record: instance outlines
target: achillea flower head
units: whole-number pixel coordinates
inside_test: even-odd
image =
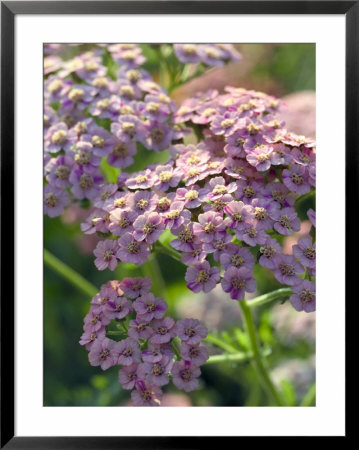
[[[195,319],[183,319],[185,320],[178,321],[176,325],[176,332],[178,336],[181,340],[189,345],[196,345],[200,343],[202,339],[207,336],[207,328],[201,325],[199,321]]]
[[[236,300],[243,300],[246,292],[254,292],[256,288],[256,280],[252,276],[252,272],[248,268],[244,267],[237,268],[231,265],[225,272],[221,282],[224,291],[230,294],[231,299]]]
[[[113,270],[120,261],[139,266],[148,260],[150,253],[163,245],[170,245],[169,252],[188,266],[185,277],[188,288],[195,292],[209,292],[219,284],[232,299],[242,300],[247,292],[254,292],[256,284],[253,274],[256,263],[272,271],[279,282],[292,287],[291,302],[295,309],[309,312],[315,310],[315,243],[308,237],[301,238],[293,247],[293,255],[283,255],[280,235],[289,236],[300,230],[296,199],[315,190],[315,141],[287,131],[280,115],[283,105],[279,100],[260,92],[227,86],[224,95],[215,90],[198,93],[177,106],[166,90],[152,79],[151,74],[141,67],[145,60],[140,46],[133,44],[94,44],[90,51],[84,51],[80,45],[73,46],[74,57],[66,61],[60,59],[64,46],[46,46],[45,74],[52,74],[45,80],[44,99],[44,176],[47,184],[44,190],[44,212],[52,217],[62,214],[67,204],[76,203],[90,208],[88,219],[80,225],[84,234],[96,234],[100,239],[94,251],[96,268]],[[167,385],[171,373],[175,385],[190,392],[198,385],[199,365],[206,361],[209,352],[199,344],[205,333],[197,332],[202,327],[192,318],[177,323],[166,315],[166,302],[150,293],[152,280],[148,278],[127,278],[119,282],[107,283],[92,301],[80,342],[91,352],[91,362],[102,367],[120,366],[119,380],[132,394],[134,404],[158,405],[162,394],[157,385]],[[229,61],[238,61],[241,57],[231,44],[174,44],[173,53],[185,64],[220,66]],[[161,161],[136,170],[146,150],[170,153],[168,159],[161,153],[157,160]],[[189,339],[181,325],[190,321],[195,332]],[[180,355],[171,350],[175,340],[181,339]],[[119,342],[106,338],[107,327],[111,336],[118,332]],[[315,226],[315,212],[309,209],[308,216]],[[103,64],[111,60],[111,71]],[[188,145],[183,137],[191,135]],[[165,232],[166,239],[157,242]],[[127,172],[117,170],[127,167]]]
[[[208,261],[204,261],[203,263],[197,264],[192,267],[188,267],[185,277],[186,282],[187,280],[187,287],[196,293],[202,291],[207,293],[214,289],[216,285],[220,278],[220,271],[218,267],[211,267]]]
[[[299,239],[298,244],[293,246],[292,248],[294,256],[296,257],[303,266],[309,268],[314,269],[316,265],[316,255],[315,244],[312,243],[312,239],[309,236]]]
[[[298,311],[304,311],[308,313],[315,311],[316,307],[316,303],[315,284],[308,280],[304,280],[299,284],[292,287],[293,293],[294,293],[290,298],[290,302],[294,308]]]
[[[89,355],[89,361],[92,366],[101,366],[101,370],[106,370],[112,366],[116,365],[118,363],[119,351],[119,345],[114,341],[110,339],[106,338],[100,340],[96,340],[92,345]]]
[[[178,389],[182,389],[186,392],[190,392],[198,388],[198,382],[197,378],[202,374],[198,366],[194,365],[191,361],[178,361],[174,363],[172,371],[173,379],[173,383]]]
[[[152,293],[149,293],[137,298],[133,305],[134,308],[137,313],[137,318],[146,321],[147,323],[154,319],[161,319],[165,314],[167,309],[167,305],[163,298],[155,298]]]
[[[132,390],[131,397],[134,405],[142,405],[155,406],[160,404],[161,391],[157,387],[167,385],[170,381],[169,374],[172,374],[174,384],[188,392],[195,389],[198,384],[197,378],[200,374],[199,366],[208,359],[208,351],[201,345],[201,340],[207,336],[207,330],[198,320],[190,319],[179,321],[177,326],[171,317],[163,317],[167,309],[167,305],[162,298],[155,298],[153,294],[149,292],[151,280],[139,278],[126,278],[120,282],[116,281],[108,282],[92,300],[89,314],[85,318],[84,333],[81,338],[80,344],[85,346],[90,351],[89,360],[92,365],[100,365],[104,371],[115,364],[123,367],[119,369],[118,378],[124,389]],[[116,323],[129,321],[128,337],[123,338],[123,332],[119,332],[122,336],[121,340],[117,342],[106,337],[106,329],[107,325],[111,327],[110,319],[115,319]],[[178,355],[176,358],[171,346],[174,338],[182,340],[181,352],[183,360]],[[132,317],[136,313],[136,318],[131,320],[116,316],[118,312],[126,309],[126,315]],[[126,295],[136,299],[133,303],[127,299]],[[174,380],[179,376],[182,381]],[[91,323],[91,329],[87,328]]]
[[[108,268],[113,271],[117,266],[117,262],[116,253],[118,248],[118,244],[116,240],[109,239],[104,241],[100,241],[97,245],[94,253],[96,257],[95,262],[96,267],[100,270],[104,270],[104,269]]]

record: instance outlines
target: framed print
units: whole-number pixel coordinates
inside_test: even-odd
[[[224,438],[275,437],[347,436],[345,409],[345,289],[350,289],[346,271],[345,237],[354,231],[354,220],[345,221],[348,206],[357,201],[358,45],[358,2],[211,1],[177,2],[10,2],[1,2],[1,202],[1,448],[196,448]]]

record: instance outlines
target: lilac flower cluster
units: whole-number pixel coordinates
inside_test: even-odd
[[[150,292],[152,281],[148,278],[125,278],[121,282],[111,281],[102,286],[101,290],[91,301],[90,309],[84,320],[84,331],[79,344],[84,345],[89,352],[89,363],[94,366],[100,366],[103,371],[113,366],[122,366],[118,373],[118,379],[123,389],[130,390],[133,406],[159,406],[162,394],[161,387],[167,385],[171,380],[177,388],[189,392],[198,388],[198,378],[201,374],[200,367],[209,358],[207,348],[200,343],[207,335],[207,329],[195,319],[186,319],[175,322],[171,317],[165,317],[167,305],[163,298],[157,298]],[[116,323],[123,331],[121,340],[115,341],[107,337],[106,328],[111,322]]]
[[[139,266],[148,260],[151,250],[163,250],[160,238],[164,232],[172,236],[171,247],[188,267],[185,277],[188,288],[195,292],[210,292],[218,283],[233,300],[242,300],[247,292],[253,292],[257,289],[253,271],[256,263],[270,270],[278,281],[293,288],[291,303],[296,310],[315,311],[315,245],[309,235],[299,240],[289,255],[282,252],[281,239],[301,230],[296,207],[296,199],[315,191],[315,141],[289,132],[280,117],[284,105],[272,96],[240,88],[226,87],[224,95],[212,90],[185,100],[178,108],[164,90],[141,67],[145,60],[138,46],[130,44],[97,45],[65,62],[57,54],[58,48],[48,48],[49,55],[45,61],[46,80],[45,87],[45,212],[52,217],[61,214],[71,198],[90,200],[93,207],[87,221],[80,225],[85,234],[96,233],[102,237],[94,251],[96,268],[114,270],[120,261]],[[106,183],[100,170],[103,159],[116,168],[130,166],[139,145],[158,152],[170,150],[170,158],[164,163],[152,164],[138,172],[121,173],[116,183]],[[176,44],[173,50],[182,62],[205,62],[203,54],[214,59],[214,50],[219,53],[218,63],[239,58],[231,46]],[[104,61],[109,55],[119,67],[116,82],[108,76]],[[313,224],[315,213],[310,210],[307,215]],[[183,59],[192,53],[193,59]]]
[[[218,283],[235,300],[242,300],[247,292],[255,292],[256,286],[253,270],[257,258],[260,265],[272,271],[278,282],[293,287],[299,299],[292,301],[294,307],[308,312],[315,310],[315,297],[314,284],[310,281],[315,275],[315,245],[309,236],[300,240],[293,248],[293,255],[284,255],[278,238],[289,236],[300,230],[300,221],[296,209],[296,199],[311,192],[315,185],[315,144],[312,140],[288,132],[277,116],[283,106],[274,98],[258,92],[227,88],[227,94],[221,95],[212,91],[184,102],[175,114],[175,120],[196,128],[204,138],[195,145],[178,144],[170,146],[171,158],[164,164],[155,164],[140,172],[121,175],[117,185],[107,185],[94,200],[95,210],[81,228],[86,233],[100,232],[108,237],[99,242],[95,250],[97,268],[114,270],[119,261],[140,265],[146,261],[164,231],[169,230],[173,236],[170,246],[180,253],[183,263],[189,266],[185,277],[188,288],[195,292],[210,292]],[[308,211],[309,218],[313,220],[313,214]]]
[[[182,138],[188,132],[173,122],[173,114],[176,108],[174,102],[163,88],[154,82],[150,74],[140,67],[145,61],[140,48],[133,44],[114,44],[109,46],[97,45],[92,50],[80,53],[70,60],[63,60],[57,55],[49,55],[45,59],[44,106],[44,150],[46,186],[44,196],[44,212],[51,217],[60,215],[73,198],[78,200],[93,199],[99,195],[106,196],[106,191],[100,189],[105,183],[100,163],[105,159],[109,165],[119,169],[132,165],[139,145],[157,152],[167,149],[170,144]],[[118,69],[116,81],[109,76],[107,67],[102,63],[110,54]],[[46,52],[59,51],[58,47],[47,46]]]
[[[241,54],[230,44],[197,44],[188,43],[184,44],[174,44],[174,52],[179,61],[183,63],[192,63],[190,64],[202,63],[208,66],[221,66],[230,61],[237,62],[241,60]]]

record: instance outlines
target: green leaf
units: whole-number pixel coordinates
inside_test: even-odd
[[[244,331],[239,328],[237,328],[234,330],[235,336],[239,344],[242,348],[247,349],[249,348],[249,344],[247,335]]]
[[[289,380],[285,379],[281,381],[282,393],[282,395],[288,407],[289,406],[296,406],[297,398],[295,390],[292,384]]]
[[[107,160],[103,157],[100,167],[102,172],[107,182],[112,183],[116,183],[119,175],[120,173],[120,169],[118,169],[108,164]]]
[[[111,54],[107,51],[105,51],[103,57],[103,64],[107,67],[107,71],[106,75],[112,79],[113,81],[117,80],[117,73],[119,68],[117,64],[114,61]]]

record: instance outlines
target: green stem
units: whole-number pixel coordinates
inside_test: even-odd
[[[247,304],[250,308],[262,305],[277,299],[279,298],[286,297],[292,294],[292,292],[290,288],[280,288],[280,289],[273,291],[257,297],[251,300],[249,300]]]
[[[95,296],[98,291],[98,289],[83,277],[56,257],[46,249],[44,249],[44,263],[55,272],[61,276],[68,281],[77,288],[91,298]]]
[[[215,345],[220,348],[221,348],[229,353],[234,354],[238,353],[238,350],[233,346],[212,335],[208,335],[204,340]]]
[[[180,346],[179,342],[177,338],[176,338],[171,341],[171,346],[172,350],[176,356],[177,360],[181,360],[180,350]]]
[[[210,364],[214,364],[226,362],[243,362],[251,360],[252,356],[250,353],[237,352],[239,353],[227,354],[216,355],[210,356],[210,358],[206,361],[206,365]]]
[[[117,325],[117,327],[123,330],[122,332],[128,333],[128,328],[124,320],[121,320]]]
[[[166,298],[167,296],[167,291],[166,287],[158,261],[155,253],[150,254],[150,258],[141,268],[145,275],[151,278],[153,283],[153,289],[156,295],[160,295]]]
[[[217,355],[213,355],[209,357],[205,364],[215,364],[225,362],[242,362],[251,361],[254,357],[252,353],[250,352],[236,352],[238,353],[223,354]],[[264,357],[269,355],[271,353],[271,349],[267,348],[261,353],[260,357]]]
[[[243,320],[247,334],[249,339],[250,349],[253,356],[252,364],[255,370],[262,382],[262,384],[277,406],[283,406],[283,402],[280,395],[271,379],[265,363],[261,356],[260,351],[260,347],[259,342],[251,309],[245,300],[239,302],[240,307],[243,315]]]
[[[120,331],[114,330],[110,330],[106,331],[106,334],[110,336],[120,336],[124,334],[124,332],[119,330]]]
[[[157,241],[155,245],[155,250],[159,252],[160,253],[169,255],[169,256],[183,264],[180,253],[170,247],[167,246],[162,243],[163,242]]]
[[[313,196],[316,192],[315,188],[314,190],[313,188],[311,191],[306,194],[305,194],[301,196],[296,199],[296,204],[297,204],[302,201],[308,198]]]
[[[180,82],[175,85],[173,85],[171,90],[178,87],[180,84],[184,84],[189,83],[189,82],[203,74],[206,68],[203,64],[199,63],[201,64],[197,64],[197,67],[195,67],[193,72],[193,68],[192,64],[188,64],[187,67],[185,66],[181,76],[180,78]]]

